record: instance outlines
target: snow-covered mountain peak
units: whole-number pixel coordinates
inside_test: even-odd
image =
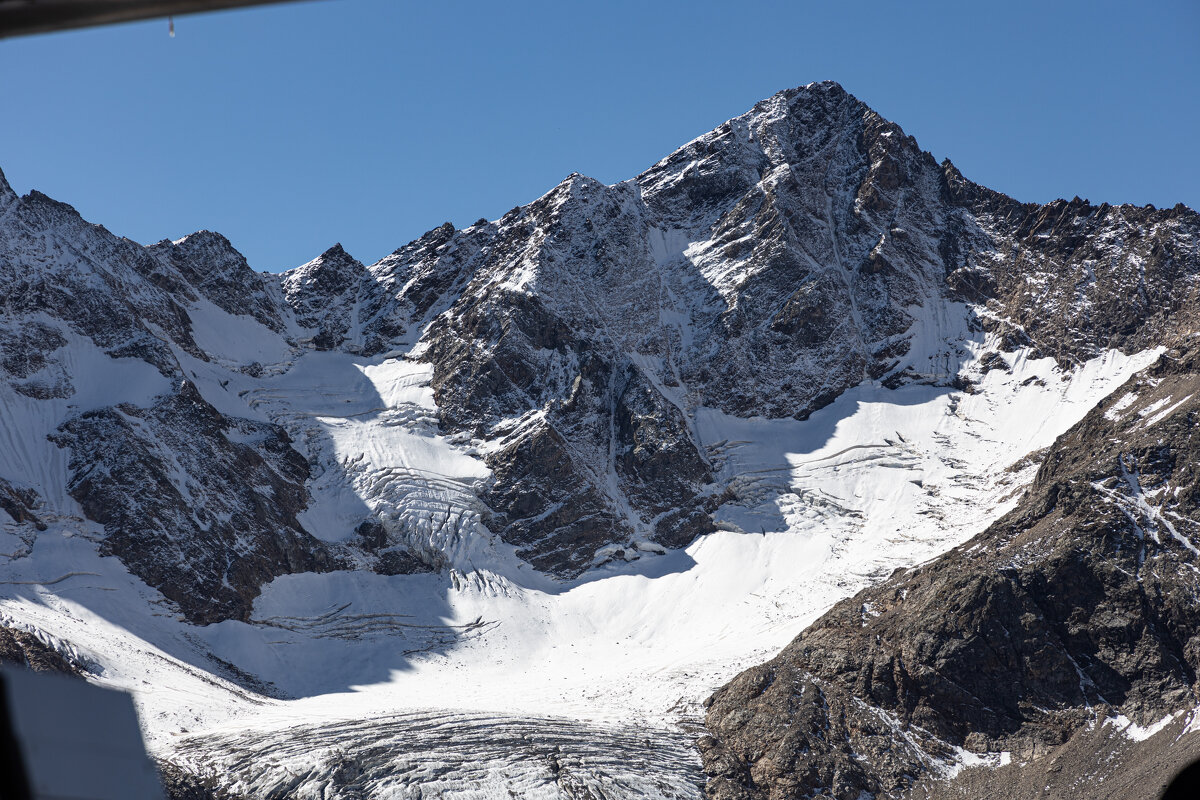
[[[314,260],[281,274],[280,280],[283,296],[298,325],[314,331],[311,340],[317,349],[328,350],[343,346],[347,348],[361,347],[357,306],[364,296],[369,296],[375,280],[364,265],[346,252],[340,243],[336,243]]]
[[[284,329],[283,317],[277,303],[267,292],[267,285],[260,274],[251,269],[244,256],[222,235],[212,231],[202,230],[177,240],[163,240],[146,248],[147,252],[193,287],[202,296],[230,314],[250,316],[273,331],[280,332]]]
[[[537,200],[459,231],[448,222],[366,266],[337,245],[281,276],[256,273],[222,235],[206,231],[144,247],[83,221],[68,205],[0,189],[0,408],[13,423],[0,427],[1,552],[15,574],[1,611],[21,624],[87,642],[97,664],[135,685],[156,675],[192,686],[149,713],[164,751],[179,727],[261,713],[262,694],[319,696],[357,685],[370,715],[415,701],[482,707],[613,718],[637,706],[660,732],[741,664],[779,646],[837,597],[960,542],[1015,503],[1045,448],[1108,392],[1193,327],[1200,271],[1200,221],[1194,213],[1070,203],[1023,204],[972,183],[831,81],[783,91],[680,148],[636,177],[610,186],[574,173]],[[210,718],[195,710],[193,668],[227,678]],[[316,719],[352,714],[348,704],[311,699]],[[562,684],[549,701],[538,676],[545,668]],[[195,746],[210,754],[225,741],[215,733]],[[447,690],[446,669],[470,676]]]
[[[337,242],[321,254],[317,259],[327,262],[340,262],[351,258],[340,242]]]
[[[201,279],[212,276],[217,280],[236,279],[253,272],[245,258],[224,235],[217,232],[203,229],[174,240],[163,240],[148,247],[150,251],[172,261],[184,264],[190,269],[194,269]]]
[[[281,274],[281,284],[292,305],[302,302],[299,298],[300,293],[317,295],[328,303],[344,293],[357,281],[367,277],[366,268],[356,259],[345,251],[341,243],[336,243],[312,261]]]
[[[558,186],[560,188],[565,187],[568,191],[577,187],[584,188],[603,188],[605,185],[593,178],[578,172],[573,172],[562,180]]]

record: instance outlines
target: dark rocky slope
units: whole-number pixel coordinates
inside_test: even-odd
[[[287,433],[277,425],[224,416],[206,402],[193,385],[183,380],[176,392],[159,397],[150,409],[129,404],[88,411],[63,423],[53,441],[72,452],[70,492],[89,518],[104,525],[108,533],[101,551],[120,556],[127,567],[176,603],[190,620],[200,623],[248,617],[259,587],[281,573],[326,571],[340,565],[336,554],[302,528],[295,515],[305,507],[308,464],[292,447]]]
[[[802,798],[824,793],[840,798],[925,796],[957,796],[955,787],[932,784],[956,758],[956,747],[975,754],[1009,752],[1015,764],[1001,772],[971,771],[962,778],[972,796],[1039,796],[1048,756],[1058,756],[1057,796],[1066,796],[1069,782],[1081,787],[1105,770],[1094,727],[1118,712],[1144,726],[1200,704],[1200,607],[1196,603],[1200,579],[1200,337],[1192,333],[1095,408],[1051,447],[1033,485],[1017,508],[979,536],[925,566],[896,572],[889,580],[836,605],[770,662],[743,673],[711,698],[705,724],[712,735],[700,740],[712,798]],[[1155,797],[1161,784],[1125,785],[1128,797]],[[1196,748],[1194,742],[1166,761],[1175,765]],[[1021,780],[1030,791],[1024,795],[1004,794]]]
[[[1012,345],[1028,345],[1068,366],[1112,347],[1128,352],[1154,347],[1175,335],[1174,317],[1196,307],[1197,289],[1196,253],[1200,235],[1196,212],[1180,204],[1170,209],[1090,203],[1077,197],[1044,205],[1026,204],[967,181],[948,160],[943,163],[943,198],[960,212],[939,246],[947,268],[946,284],[955,295],[983,306],[981,320],[986,328],[1001,332]],[[971,220],[989,234],[986,245],[977,241],[963,251],[963,241],[971,242]]]

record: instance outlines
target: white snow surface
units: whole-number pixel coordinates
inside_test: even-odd
[[[1105,720],[1105,724],[1111,725],[1131,741],[1138,742],[1147,740],[1165,728],[1184,712],[1181,711],[1166,715],[1157,721],[1145,726],[1138,725],[1123,714],[1119,714]]]
[[[804,421],[732,417],[711,409],[696,409],[691,422],[736,500],[717,511],[721,530],[664,555],[646,547],[635,562],[613,561],[565,583],[532,571],[482,525],[476,491],[489,474],[474,442],[438,433],[428,367],[398,353],[370,359],[341,354],[226,346],[227,365],[179,357],[206,398],[224,412],[280,422],[316,467],[303,523],[317,537],[343,541],[368,509],[419,538],[413,545],[443,554],[442,573],[392,576],[356,571],[283,576],[264,588],[250,621],[191,627],[161,597],[95,548],[99,533],[65,494],[66,455],[44,439],[68,414],[88,404],[144,403],[167,388],[165,380],[142,362],[113,361],[76,336],[69,345],[77,395],[62,401],[33,401],[0,386],[7,440],[0,454],[6,474],[23,474],[49,494],[44,518],[51,527],[23,546],[5,514],[0,622],[30,630],[92,668],[99,683],[132,690],[153,752],[201,765],[242,763],[251,750],[274,765],[244,787],[268,792],[302,754],[278,746],[281,737],[353,750],[375,723],[390,737],[443,717],[467,728],[474,724],[565,731],[592,725],[600,743],[635,735],[669,748],[679,746],[682,726],[699,723],[703,698],[738,672],[770,657],[832,604],[899,568],[919,564],[964,541],[1013,506],[1037,467],[1023,457],[1047,446],[1096,403],[1157,355],[1108,353],[1069,372],[1022,352],[1008,354],[1012,370],[978,371],[978,358],[996,343],[962,339],[979,391],[971,395],[928,384],[890,390],[868,381]],[[459,796],[495,796],[520,788],[521,770],[510,764]],[[278,357],[255,379],[232,368],[265,355]],[[684,760],[677,795],[695,787],[696,762]],[[924,358],[918,330],[913,359]],[[616,770],[609,789],[626,785]]]
[[[219,362],[234,365],[256,362],[270,364],[285,361],[293,352],[281,337],[265,335],[263,327],[253,316],[228,314],[204,297],[198,297],[188,312],[193,340],[202,351]]]

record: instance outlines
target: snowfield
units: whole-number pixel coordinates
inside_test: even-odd
[[[772,655],[832,604],[900,567],[918,564],[964,541],[1011,507],[1036,470],[1036,453],[1158,353],[1106,354],[1068,372],[1022,351],[1005,354],[1010,367],[982,372],[978,357],[996,343],[971,339],[963,329],[957,337],[917,336],[911,363],[935,363],[950,346],[980,391],[972,395],[935,385],[914,384],[891,390],[867,381],[803,421],[736,417],[700,408],[690,420],[734,499],[715,514],[722,530],[666,554],[654,545],[617,555],[572,581],[556,581],[532,570],[481,524],[476,489],[490,475],[474,441],[439,434],[427,367],[397,352],[373,359],[316,351],[296,357],[279,345],[235,353],[238,362],[285,354],[254,378],[212,363],[186,363],[205,398],[224,412],[282,423],[316,470],[304,523],[320,539],[343,541],[366,506],[446,559],[441,573],[387,576],[358,570],[284,576],[265,587],[249,623],[228,621],[200,628],[185,623],[161,597],[95,548],[100,534],[65,495],[65,458],[43,437],[57,425],[67,403],[34,401],[1,388],[4,414],[24,424],[4,426],[9,471],[41,468],[40,485],[59,488],[48,529],[29,544],[6,532],[0,622],[31,630],[92,669],[98,682],[133,692],[153,753],[229,779],[233,787],[260,795],[291,786],[297,797],[341,797],[337,774],[368,775],[373,796],[560,797],[573,785],[598,787],[608,796],[699,797],[702,781],[690,742],[706,695],[738,672]],[[79,343],[74,403],[146,402],[160,387],[157,372],[117,363]]]

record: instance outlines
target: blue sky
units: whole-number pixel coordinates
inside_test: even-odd
[[[783,88],[831,78],[901,126],[939,159],[949,156],[969,178],[1030,202],[1079,195],[1094,201],[1200,205],[1200,3],[1194,2],[802,2],[470,2],[412,3],[399,0],[318,0],[304,3],[179,18],[174,40],[160,21],[0,41],[0,166],[18,192],[40,189],[121,235],[147,243],[208,227],[226,234],[258,270],[280,270],[306,261],[337,241],[368,264],[447,219],[460,227],[535,199],[575,170],[609,183],[631,177],[680,145]]]

